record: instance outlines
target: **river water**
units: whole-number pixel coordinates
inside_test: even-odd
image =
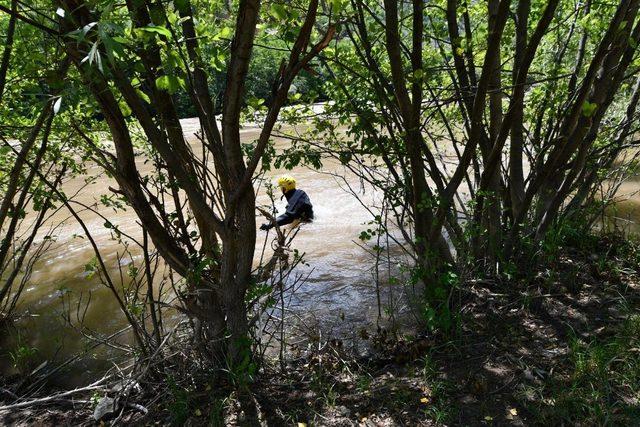
[[[45,362],[52,366],[75,355],[82,354],[67,370],[56,375],[53,380],[59,385],[73,386],[87,381],[121,361],[121,351],[105,346],[91,348],[91,342],[76,329],[78,325],[102,335],[112,334],[126,326],[126,321],[110,291],[95,277],[87,274],[85,267],[95,255],[78,224],[69,218],[68,212],[61,210],[51,219],[51,224],[65,223],[55,231],[55,242],[38,261],[17,311],[25,314],[0,339],[0,373],[7,375],[18,373],[12,358],[18,348],[28,349],[30,369]],[[373,257],[356,243],[360,232],[367,229],[372,216],[346,188],[344,181],[333,174],[345,177],[350,187],[367,206],[378,203],[375,192],[363,185],[337,161],[325,160],[321,171],[299,166],[290,171],[274,170],[267,174],[266,179],[274,180],[282,173],[291,174],[298,180],[298,187],[308,192],[314,206],[315,221],[302,226],[292,246],[305,254],[306,264],[297,267],[296,274],[307,278],[289,298],[289,308],[292,314],[312,320],[325,334],[346,338],[353,337],[359,328],[372,328],[378,314]],[[87,174],[65,183],[64,190],[67,195],[77,194],[74,199],[90,206],[116,185],[96,165],[88,167]],[[104,226],[104,219],[93,213],[83,211],[82,216],[96,241],[112,275],[119,278],[118,259],[124,248],[112,238],[111,230]],[[614,214],[617,225],[635,233],[640,232],[636,219],[640,218],[640,198],[637,194],[638,181],[625,182],[618,193],[631,195],[618,203]],[[107,208],[101,208],[101,213],[122,230],[134,236],[140,236],[141,230],[131,209],[115,213]],[[198,129],[197,119],[184,119],[182,123],[187,140],[196,144],[194,134]],[[249,143],[257,138],[260,129],[248,127],[241,132],[242,142]],[[265,242],[266,233],[259,231],[255,251],[257,258]],[[258,188],[258,205],[268,205],[269,201],[262,188]],[[284,149],[290,142],[274,137],[277,149]],[[129,343],[130,337],[124,333],[115,342]],[[144,158],[140,155],[137,161],[141,170],[145,170]],[[277,206],[281,212],[286,203],[278,200]],[[85,183],[88,177],[96,178],[92,183]],[[265,219],[256,217],[257,225]]]
[[[290,171],[272,170],[265,177],[273,180],[283,173],[291,174],[298,180],[298,187],[308,192],[314,206],[315,220],[302,226],[292,246],[305,254],[306,264],[297,267],[297,274],[308,278],[291,296],[289,308],[294,312],[318,320],[325,334],[345,335],[345,331],[354,332],[353,324],[363,327],[371,326],[378,312],[373,271],[373,258],[355,243],[361,231],[367,229],[372,216],[333,174],[345,176],[350,185],[368,205],[375,201],[375,193],[363,186],[336,161],[325,161],[321,172],[300,166]],[[88,349],[90,342],[64,320],[64,316],[70,313],[72,324],[78,325],[80,317],[84,327],[102,334],[111,334],[126,326],[126,322],[114,298],[98,279],[87,274],[85,266],[95,256],[78,223],[68,219],[65,225],[55,231],[56,241],[37,263],[17,311],[27,313],[1,338],[0,347],[9,353],[0,354],[0,367],[5,374],[17,373],[10,354],[19,348],[33,349],[29,365],[36,366],[43,362],[54,364]],[[60,384],[79,384],[117,362],[119,351],[102,346],[87,352],[55,381]],[[116,187],[113,181],[102,174],[98,166],[90,166],[86,176],[78,176],[64,185],[66,195],[78,193],[75,199],[86,204],[93,204],[103,194],[109,194],[109,186]],[[104,219],[84,211],[81,215],[91,231],[112,274],[118,278],[118,256],[124,248],[112,239],[111,230],[104,227]],[[140,228],[132,210],[114,212],[102,207],[100,211],[124,232],[140,237]],[[195,142],[194,134],[198,129],[197,120],[188,119],[181,121],[188,141]],[[242,142],[250,142],[258,137],[259,128],[247,128],[242,131]],[[51,221],[54,225],[68,218],[68,212],[61,210]],[[265,242],[266,233],[258,230],[257,257]],[[269,204],[268,198],[261,187],[258,191],[258,204]],[[286,146],[288,141],[275,139],[277,149]],[[286,203],[283,199],[276,204],[281,213]],[[141,169],[145,169],[144,160],[141,156],[138,160]],[[86,184],[87,177],[96,177],[94,182]],[[263,222],[264,218],[257,218],[257,224]],[[126,333],[120,340],[127,342]]]

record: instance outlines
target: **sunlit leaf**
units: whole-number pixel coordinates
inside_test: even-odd
[[[54,114],[58,114],[60,110],[61,107],[62,97],[58,97],[53,106],[53,112]]]
[[[282,5],[275,3],[271,5],[271,13],[276,19],[281,20],[285,20],[287,17],[287,13],[286,9]]]
[[[178,77],[171,75],[164,75],[157,78],[156,81],[156,87],[161,90],[165,90],[171,94],[173,94],[179,90],[182,85],[181,81]]]
[[[138,88],[136,88],[136,93],[148,104],[152,104],[148,95]]]
[[[85,36],[94,26],[98,24],[97,22],[92,22],[90,23],[85,25],[82,29],[82,35]]]
[[[219,39],[230,39],[233,35],[233,28],[229,27],[223,27],[213,38],[214,40]]]
[[[140,30],[151,33],[155,33],[166,37],[169,38],[171,37],[171,33],[167,28],[159,26],[147,26],[143,27],[140,27],[139,30]]]

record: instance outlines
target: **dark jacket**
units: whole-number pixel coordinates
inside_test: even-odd
[[[285,213],[277,217],[276,222],[278,226],[288,225],[297,219],[308,222],[314,219],[313,208],[308,195],[302,190],[296,188],[285,193],[288,204],[287,204]]]

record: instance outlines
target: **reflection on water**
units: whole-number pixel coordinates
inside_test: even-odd
[[[299,187],[308,193],[312,201],[316,218],[313,223],[302,226],[293,246],[305,255],[307,264],[299,266],[298,274],[309,277],[291,298],[290,308],[300,313],[312,314],[327,325],[335,325],[344,321],[363,323],[374,317],[377,310],[371,270],[373,263],[369,255],[353,242],[372,218],[356,199],[342,189],[338,180],[326,171],[350,176],[338,163],[328,162],[321,173],[301,166],[286,172],[295,176]],[[76,317],[83,317],[83,326],[105,335],[111,334],[126,326],[125,319],[110,291],[100,284],[98,278],[87,274],[84,267],[95,256],[79,225],[69,221],[57,234],[55,245],[38,262],[18,310],[27,312],[7,334],[0,338],[0,346],[5,352],[0,358],[4,374],[14,373],[9,352],[21,346],[37,349],[34,364],[45,360],[60,361],[87,348],[90,342],[65,323],[62,314],[70,312],[72,322],[77,321]],[[103,346],[92,350],[76,364],[72,370],[57,377],[56,382],[61,385],[78,384],[109,366],[118,356],[118,351]],[[118,278],[118,254],[122,254],[124,248],[112,239],[111,231],[103,226],[104,220],[92,213],[83,212],[81,216],[91,231],[114,277]],[[92,204],[103,194],[109,194],[108,186],[116,187],[110,178],[100,176],[98,167],[91,167],[88,176],[98,176],[95,182],[85,186],[85,177],[78,177],[66,184],[64,189],[67,194],[79,193],[77,199],[86,204]],[[115,214],[107,208],[102,208],[105,216],[123,231],[139,238],[141,233],[132,209]],[[185,132],[189,138],[197,128],[195,120],[184,120]],[[247,143],[257,137],[258,129],[243,130],[242,137]],[[262,248],[266,234],[259,230],[256,248],[257,257]],[[258,194],[258,204],[269,204],[268,198],[261,189]],[[370,190],[361,195],[365,201],[372,202],[374,195]],[[69,215],[62,211],[52,221],[61,221]],[[277,170],[269,173],[269,178],[274,178],[282,172]],[[119,339],[125,344],[128,340],[128,336],[124,335]],[[283,209],[286,201],[279,201],[278,208]],[[143,168],[143,159],[138,159],[139,165]],[[264,222],[262,218],[257,218],[258,223]]]

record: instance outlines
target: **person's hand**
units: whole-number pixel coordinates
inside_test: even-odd
[[[271,225],[267,223],[265,223],[260,226],[260,230],[269,230],[271,227]]]

